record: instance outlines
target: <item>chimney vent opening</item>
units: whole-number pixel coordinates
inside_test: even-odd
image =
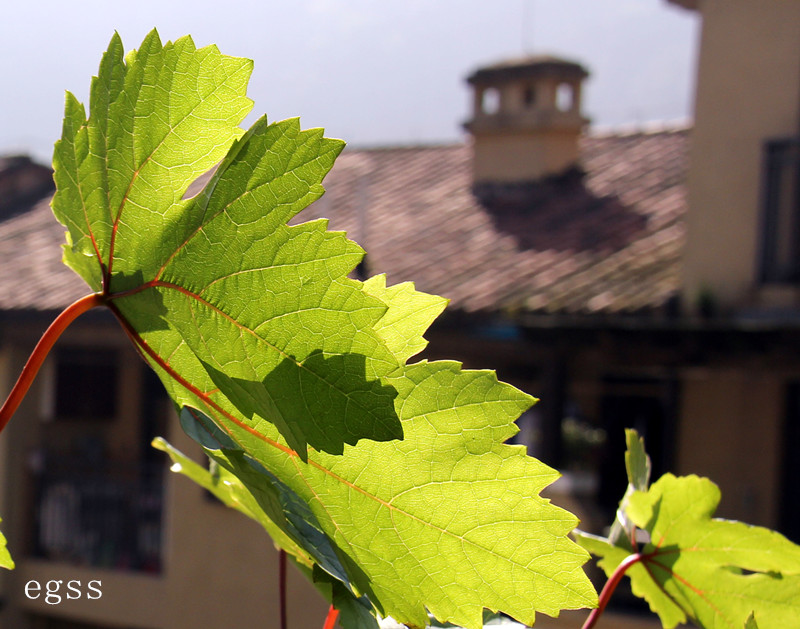
[[[558,110],[564,112],[571,111],[575,105],[574,91],[573,86],[567,83],[562,83],[558,85],[556,92],[556,106]]]
[[[488,88],[483,91],[481,103],[481,110],[483,114],[490,115],[497,114],[500,110],[500,93],[498,89],[494,88]]]

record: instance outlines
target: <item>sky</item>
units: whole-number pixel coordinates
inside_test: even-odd
[[[583,63],[592,73],[585,86],[584,109],[595,127],[612,128],[656,122],[682,122],[691,116],[699,23],[698,16],[660,0],[250,0],[73,0],[65,3],[48,0],[7,0],[0,25],[0,154],[26,153],[48,163],[60,132],[65,89],[86,102],[90,80],[114,30],[119,31],[126,49],[136,48],[150,29],[157,28],[163,40],[173,40],[190,32],[198,47],[215,43],[224,54],[254,58],[255,66],[248,94],[256,103],[245,127],[265,112],[271,121],[300,115],[302,127],[324,127],[328,136],[344,138],[351,146],[367,146],[451,142],[464,139],[461,123],[469,117],[470,93],[463,79],[478,66],[526,54],[554,54]]]

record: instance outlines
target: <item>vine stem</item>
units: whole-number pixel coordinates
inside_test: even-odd
[[[287,616],[287,555],[285,550],[281,549],[279,551],[279,599],[280,621],[280,629],[288,629]]]
[[[339,612],[333,605],[331,605],[328,612],[323,629],[334,629],[336,622],[338,618]]]
[[[19,377],[0,410],[0,433],[4,429],[22,401],[53,345],[64,331],[77,317],[93,308],[104,305],[105,297],[101,294],[91,294],[80,299],[71,304],[60,313],[43,334],[27,361]]]
[[[636,553],[627,557],[615,570],[604,586],[599,597],[598,603],[598,607],[592,611],[581,629],[592,629],[604,611],[613,593],[627,570],[634,565],[642,560],[646,556],[640,553]]]

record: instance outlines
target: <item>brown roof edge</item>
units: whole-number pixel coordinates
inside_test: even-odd
[[[668,3],[674,4],[684,8],[688,10],[692,10],[696,11],[699,10],[700,0],[667,0]]]
[[[474,85],[486,82],[508,81],[545,76],[572,76],[581,79],[588,77],[589,73],[584,66],[577,62],[549,55],[536,56],[505,60],[478,68],[467,77],[467,82]]]

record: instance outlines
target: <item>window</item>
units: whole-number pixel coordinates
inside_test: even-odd
[[[785,410],[783,432],[782,488],[782,495],[780,503],[779,530],[794,542],[800,542],[800,499],[797,494],[796,488],[800,479],[800,460],[793,449],[800,438],[800,381],[795,380],[787,383],[784,400]]]
[[[116,350],[102,349],[68,348],[56,354],[55,381],[55,420],[113,420],[117,410],[118,384],[118,358]]]
[[[530,108],[534,106],[536,99],[536,93],[535,88],[531,85],[529,85],[524,87],[523,94],[523,103],[526,108]]]
[[[490,115],[498,113],[500,108],[500,92],[495,88],[488,88],[482,93],[481,108],[484,113]]]
[[[572,86],[566,83],[563,83],[558,85],[556,92],[556,108],[560,111],[564,112],[569,111],[573,108],[574,102],[574,91]]]
[[[764,148],[764,167],[762,183],[762,202],[759,279],[763,283],[800,283],[800,138],[789,138],[766,141]]]

